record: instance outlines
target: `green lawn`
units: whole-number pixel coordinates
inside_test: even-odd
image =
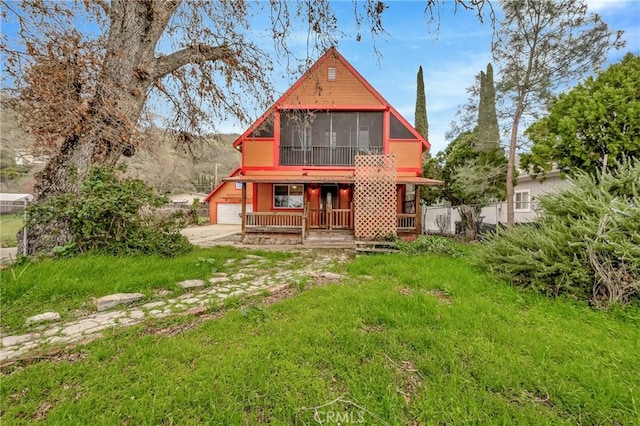
[[[144,256],[116,257],[108,255],[91,255],[59,259],[45,258],[33,263],[17,264],[10,269],[0,270],[2,311],[0,322],[3,332],[14,333],[21,330],[27,317],[47,311],[58,311],[64,319],[69,319],[79,311],[94,309],[90,298],[116,293],[140,292],[150,297],[156,290],[167,290],[178,294],[184,291],[174,284],[187,279],[208,279],[212,272],[226,272],[225,260],[232,258],[243,258],[248,252],[231,247],[207,248],[194,248],[192,252],[182,256],[171,258],[156,256]],[[273,261],[294,257],[294,253],[266,252],[255,252]]]
[[[639,307],[613,312],[597,311],[574,301],[547,299],[495,281],[472,267],[469,257],[454,259],[444,257],[388,255],[359,257],[347,266],[348,278],[341,283],[305,289],[295,297],[278,303],[230,308],[220,318],[203,321],[190,317],[181,317],[118,331],[86,346],[68,350],[62,357],[4,371],[1,388],[2,424],[21,424],[41,420],[49,424],[312,424],[363,420],[364,424],[637,424],[640,420],[640,382]],[[222,250],[221,255],[243,256],[240,252]]]
[[[23,227],[23,214],[17,215],[0,215],[0,247],[15,247],[17,244],[16,235],[19,230]]]

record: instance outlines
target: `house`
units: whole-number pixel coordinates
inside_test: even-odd
[[[238,182],[229,182],[223,181],[206,197],[202,200],[209,204],[209,220],[211,224],[241,224],[242,208],[242,183]],[[253,211],[253,185],[248,183],[246,189],[246,196],[245,209],[248,213]],[[236,167],[227,177],[233,177],[240,176],[241,167]]]
[[[514,223],[526,223],[535,221],[538,217],[539,212],[537,199],[541,195],[560,191],[567,188],[571,185],[571,181],[562,177],[560,170],[555,167],[550,171],[541,176],[534,177],[520,168],[514,191]],[[423,209],[424,216],[425,232],[443,232],[452,234],[456,232],[456,222],[461,222],[460,214],[454,207],[446,206],[434,206]],[[480,215],[482,223],[492,225],[507,223],[507,205],[505,201],[491,203],[482,208]],[[447,219],[441,218],[437,218],[444,215]]]
[[[359,74],[335,48],[331,48],[248,129],[232,145],[242,153],[242,163],[204,200],[210,202],[211,223],[234,219],[239,215],[244,243],[300,244],[312,239],[330,239],[338,235],[348,238],[369,239],[394,235],[413,235],[421,233],[420,186],[437,185],[441,182],[422,177],[422,153],[429,148],[429,143]]]
[[[11,214],[23,211],[33,200],[33,195],[24,193],[0,193],[0,214]]]
[[[553,169],[542,176],[535,178],[521,169],[514,191],[514,214],[516,223],[523,223],[530,222],[536,219],[538,214],[537,200],[540,195],[556,192],[565,189],[571,185],[571,181],[562,177],[560,170],[555,167]],[[504,209],[506,212],[506,204]]]

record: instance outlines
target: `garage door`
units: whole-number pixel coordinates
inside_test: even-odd
[[[241,213],[242,207],[241,203],[218,203],[217,206],[217,224],[241,224]],[[247,204],[246,208],[248,212],[252,212],[252,204]]]

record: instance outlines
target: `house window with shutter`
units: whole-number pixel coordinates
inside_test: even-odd
[[[336,68],[334,67],[328,67],[328,74],[327,72],[328,77],[328,81],[335,81],[336,79]]]

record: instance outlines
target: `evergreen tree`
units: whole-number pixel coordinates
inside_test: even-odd
[[[640,79],[640,56],[629,53],[618,63],[612,65],[596,77],[589,77],[582,83],[554,99],[547,116],[538,121],[528,128],[525,134],[532,142],[531,152],[521,156],[521,165],[535,174],[539,174],[552,169],[554,163],[562,170],[573,176],[579,169],[593,174],[597,171],[610,170],[625,158],[640,157],[640,91],[637,86]]]
[[[417,79],[417,93],[415,111],[415,127],[418,132],[426,139],[428,139],[428,123],[426,105],[426,98],[424,85],[423,72],[421,65],[418,70]]]
[[[477,121],[474,130],[460,133],[449,145],[444,152],[439,153],[435,158],[425,163],[425,170],[429,170],[429,176],[433,176],[446,182],[442,187],[425,191],[424,198],[428,201],[434,201],[443,197],[458,209],[465,227],[466,236],[470,239],[476,238],[478,216],[483,207],[492,201],[503,199],[505,192],[507,158],[499,143],[499,131],[496,110],[492,68],[489,63],[486,73],[481,71],[479,79],[480,84]]]
[[[496,95],[493,77],[493,69],[491,63],[488,63],[486,73],[481,70],[480,77],[480,98],[478,110],[477,127],[476,131],[478,142],[478,150],[485,151],[493,149],[499,145],[499,130],[496,109]]]

